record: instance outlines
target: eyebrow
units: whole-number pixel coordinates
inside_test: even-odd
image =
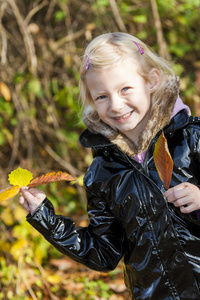
[[[116,86],[116,89],[119,85],[122,89],[123,86],[131,86],[135,83],[129,81],[125,81],[125,82],[118,83],[120,84]],[[105,94],[108,92],[105,90],[101,90],[99,91],[95,90],[94,92],[94,96],[99,95],[97,96]]]
[[[123,82],[120,82],[120,83],[116,85],[116,87],[117,89],[119,85],[120,87],[133,85],[133,82],[127,81]],[[100,91],[97,92],[99,93],[106,93],[106,91],[104,90]]]
[[[127,82],[129,84],[131,83],[126,81],[119,84],[123,85],[127,85]]]

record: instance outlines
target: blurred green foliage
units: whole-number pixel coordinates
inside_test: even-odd
[[[7,187],[7,175],[17,167],[28,169],[36,176],[51,171],[66,171],[77,178],[77,184],[57,183],[41,188],[48,194],[54,205],[57,212],[70,216],[74,214],[78,224],[85,224],[86,202],[82,185],[83,175],[92,160],[91,152],[81,147],[78,141],[80,133],[85,129],[81,119],[81,107],[78,87],[81,56],[87,43],[94,37],[104,32],[125,31],[138,37],[148,44],[156,51],[172,61],[177,74],[181,78],[180,91],[181,97],[191,108],[193,113],[200,115],[200,36],[199,32],[200,22],[200,0],[194,0],[135,0],[131,1],[113,0],[89,0],[85,1],[59,0],[6,0],[0,2],[0,164],[0,181],[2,189]],[[63,258],[25,221],[26,212],[18,205],[17,199],[2,202],[0,208],[0,299],[13,299],[18,300],[41,299],[115,299],[106,283],[100,279],[92,280],[72,278],[70,284],[81,281],[82,287],[77,296],[66,288],[69,278],[65,279],[60,273],[59,269],[52,270],[51,260]],[[158,35],[162,35],[162,41],[158,40]],[[161,27],[156,26],[160,21]]]

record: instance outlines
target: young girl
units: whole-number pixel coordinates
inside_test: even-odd
[[[36,189],[23,189],[19,202],[30,212],[26,220],[33,226],[56,248],[73,259],[93,269],[105,272],[114,269],[123,257],[125,266],[124,271],[125,282],[132,299],[174,300],[183,299],[200,299],[200,222],[197,217],[200,206],[200,169],[200,118],[190,116],[190,110],[181,100],[178,94],[179,82],[168,64],[154,53],[149,47],[135,37],[124,33],[108,33],[98,37],[89,44],[85,52],[81,69],[80,92],[84,107],[83,119],[87,127],[80,137],[80,141],[83,146],[92,148],[94,159],[84,179],[88,202],[89,227],[76,228],[72,219],[55,214],[53,206],[44,193]],[[170,189],[165,191],[154,164],[153,155],[155,144],[162,131],[164,132],[174,164]]]

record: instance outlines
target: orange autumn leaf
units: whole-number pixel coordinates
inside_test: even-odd
[[[13,197],[19,193],[22,187],[28,186],[29,188],[38,186],[38,185],[51,183],[59,181],[73,181],[75,180],[72,176],[65,172],[57,171],[59,172],[52,172],[42,175],[41,176],[34,179],[32,179],[33,177],[31,172],[25,169],[18,168],[10,173],[8,177],[9,183],[14,185],[13,186],[1,191],[0,192],[0,201],[7,200]]]
[[[28,185],[28,187],[35,187],[42,184],[46,184],[55,182],[60,181],[71,181],[75,180],[72,176],[65,172],[57,171],[59,172],[51,172],[40,176],[32,180],[31,181]]]
[[[173,167],[173,161],[170,154],[168,147],[167,141],[165,137],[163,131],[162,133],[158,139],[157,143],[155,145],[153,156],[156,168],[158,172],[160,178],[164,185],[165,189],[169,189],[170,184],[172,175]]]
[[[0,202],[4,200],[7,200],[17,195],[20,191],[20,186],[13,186],[4,190],[0,191]]]

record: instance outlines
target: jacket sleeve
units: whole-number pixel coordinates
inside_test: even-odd
[[[117,265],[123,255],[123,231],[120,225],[108,208],[106,202],[94,195],[88,191],[88,198],[90,203],[88,203],[88,211],[90,222],[88,227],[84,227],[76,228],[72,219],[60,215],[56,215],[52,203],[46,198],[31,217],[30,213],[27,217],[27,221],[44,236],[44,238],[54,246],[57,250],[73,259],[74,260],[81,263],[94,270],[105,272],[113,270]]]

